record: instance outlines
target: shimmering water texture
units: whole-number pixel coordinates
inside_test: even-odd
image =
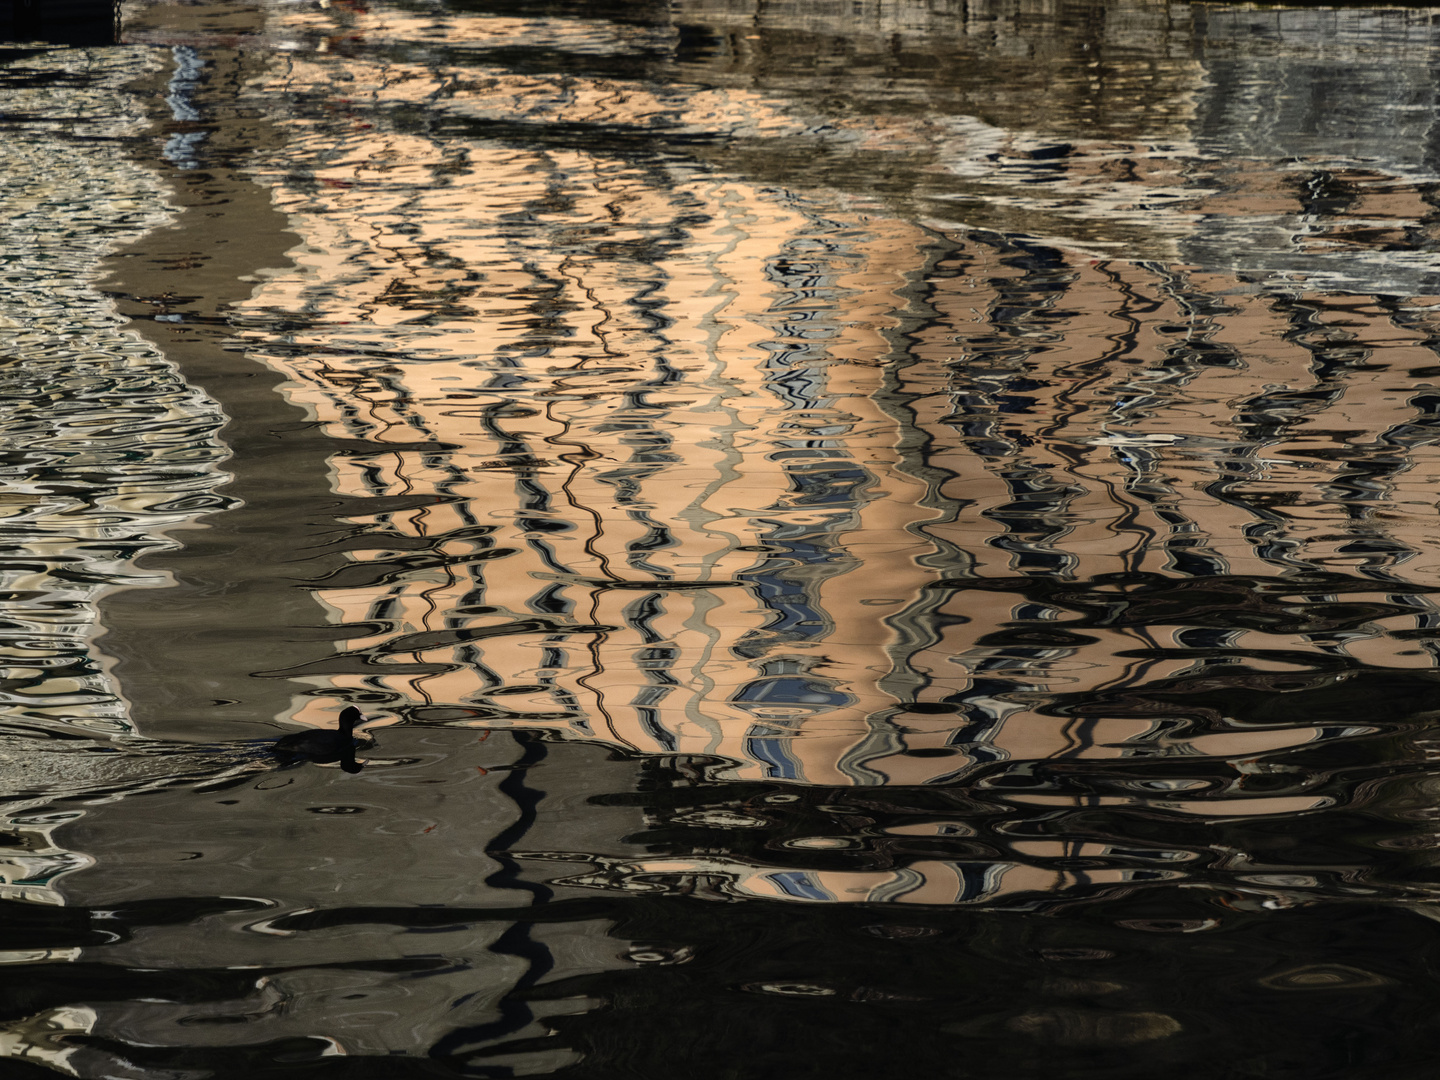
[[[0,54],[1,467],[0,774],[0,1077],[288,1077],[831,1078],[1420,1080],[1440,1057],[1440,831],[1440,259],[1437,246],[1439,8],[1264,9],[1144,2],[483,0],[351,3],[127,5],[115,47],[4,46]],[[333,727],[346,706],[365,713],[355,748],[299,755],[278,736]]]
[[[220,410],[152,346],[124,329],[125,322],[90,284],[98,258],[117,244],[168,221],[159,178],[128,158],[122,140],[144,123],[139,101],[116,95],[128,82],[159,66],[160,58],[143,50],[40,50],[0,47],[0,208],[0,515],[0,651],[6,667],[0,681],[0,736],[85,729],[118,733],[130,730],[125,713],[93,647],[96,596],[117,585],[160,585],[158,576],[135,568],[134,557],[164,544],[163,530],[225,503],[215,490],[221,482]]]

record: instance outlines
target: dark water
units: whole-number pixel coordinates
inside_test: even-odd
[[[605,1],[299,2],[126,5],[117,45],[21,40],[0,47],[0,795],[0,1076],[744,1078],[1429,1078],[1440,1050],[1440,516],[1440,8],[1246,8],[1158,2]],[[275,758],[267,739],[334,723],[346,704],[371,717],[359,772]]]

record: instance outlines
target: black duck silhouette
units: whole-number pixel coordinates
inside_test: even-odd
[[[321,764],[338,762],[346,773],[360,772],[364,765],[355,759],[354,753],[359,741],[354,736],[354,727],[366,719],[356,707],[348,707],[340,713],[337,729],[298,732],[283,736],[272,744],[272,752],[284,766],[306,762]]]

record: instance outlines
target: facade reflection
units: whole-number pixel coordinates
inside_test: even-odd
[[[1346,664],[1427,673],[1433,666],[1428,558],[1430,306],[1390,241],[1428,227],[1429,207],[1412,158],[1370,150],[1368,171],[1311,164],[1287,173],[1226,138],[1241,15],[1116,5],[1097,23],[1059,7],[1032,26],[1007,7],[975,8],[965,44],[990,73],[1006,53],[1055,58],[1061,81],[1006,81],[1010,101],[976,104],[977,85],[948,70],[899,89],[901,99],[937,90],[979,126],[938,129],[930,118],[825,115],[824,88],[887,32],[939,53],[957,25],[887,7],[839,24],[803,10],[690,7],[673,64],[702,87],[684,93],[605,70],[589,49],[664,56],[666,27],[578,22],[358,9],[276,15],[265,40],[299,43],[250,86],[250,102],[287,103],[285,154],[256,167],[304,243],[235,315],[251,354],[287,374],[287,396],[341,439],[394,448],[391,456],[334,459],[335,490],[365,499],[421,498],[402,512],[360,516],[352,560],[315,584],[335,623],[375,628],[337,655],[267,672],[313,686],[296,719],[319,719],[334,688],[417,723],[542,729],[635,752],[705,759],[709,778],[842,788],[1001,782],[1056,763],[1094,763],[1081,785],[1005,794],[1011,808],[1128,808],[1208,822],[1319,813],[1337,805],[1284,756],[1393,732],[1363,713],[1311,723],[1280,706],[1268,728],[1203,699],[1217,685],[1265,702],[1343,680]],[[1007,841],[980,863],[920,860],[876,872],[777,869],[763,860],[660,858],[564,879],[579,888],[712,877],[735,895],[953,903],[1166,881],[1192,870],[1128,865],[1133,844],[1100,839]],[[1378,40],[1420,63],[1434,46],[1402,13],[1342,20],[1288,13],[1275,24],[1274,52],[1314,85],[1323,58]],[[1309,260],[1309,282],[1287,278],[1286,252],[1333,250],[1351,244],[1381,296],[1323,292],[1338,263]],[[1014,212],[1065,244],[946,224],[927,176],[936,168],[962,181],[970,221],[1003,227]],[[872,140],[906,177],[925,225],[846,163]],[[1176,262],[1218,228],[1272,271],[1262,287],[1216,259]],[[1177,769],[1152,792],[1106,779],[1132,762],[1166,760]],[[1068,79],[1100,96],[1106,109],[1050,115]],[[534,47],[571,57],[560,75],[506,67]],[[833,136],[821,192],[804,162]],[[857,83],[859,102],[895,72],[882,65]],[[756,146],[789,148],[757,165]],[[347,98],[328,90],[343,66]]]
[[[615,140],[638,129],[799,138],[793,94],[712,74],[713,88],[672,98],[645,83],[566,76],[567,86],[484,62],[537,29],[499,16],[444,19],[447,40],[484,46],[466,68],[444,51],[405,55],[439,16],[386,10],[340,16],[352,49],[363,41],[385,56],[346,55],[352,117],[304,113],[325,91],[333,64],[320,54],[294,54],[253,92],[301,106],[283,174],[259,170],[305,240],[294,272],[270,277],[244,309],[253,352],[291,376],[290,396],[341,435],[396,446],[389,462],[335,462],[337,489],[367,498],[435,491],[434,506],[368,519],[374,546],[318,589],[340,623],[376,625],[380,632],[290,675],[377,695],[411,721],[556,728],[643,752],[714,755],[737,761],[731,777],[842,785],[955,781],[969,765],[1064,756],[1125,757],[1157,737],[1156,720],[1103,717],[1085,745],[1053,716],[1055,698],[1186,677],[1212,663],[1197,652],[1222,647],[1257,671],[1289,672],[1337,655],[1395,668],[1430,668],[1431,652],[1391,633],[1432,619],[1425,536],[1431,507],[1424,396],[1395,387],[1395,372],[1430,368],[1429,302],[1322,294],[1295,283],[1264,293],[1211,269],[1089,258],[992,233],[924,228],[894,215],[871,193],[854,206],[774,188]],[[1221,579],[1202,598],[1223,625],[1191,625],[1182,592],[1180,614],[1075,622],[1075,607],[1027,596],[1041,577],[1092,583],[1090,604],[1141,605],[1141,595],[1193,576]],[[1352,605],[1344,627],[1246,613],[1258,579],[1293,578],[1291,603]],[[1154,55],[1150,9],[1117,9],[1096,41],[1120,63]],[[789,58],[786,35],[814,32],[803,12],[726,12],[716,28],[759,18],[760,45]],[[1254,733],[1215,731],[1190,747],[1218,760],[1252,753]],[[539,31],[547,48],[577,49],[584,25],[556,18]],[[1225,216],[1216,194],[1190,186],[1188,221]],[[1243,184],[1228,194],[1235,221],[1271,213]],[[423,105],[447,119],[427,133],[394,120]],[[330,18],[319,14],[282,22],[300,41]],[[1199,122],[1194,99],[1173,117],[1177,139]],[[520,122],[541,141],[528,147],[498,133]],[[916,702],[955,710],[919,721],[904,714]],[[1198,88],[1203,72],[1183,63],[1168,77]],[[922,124],[896,121],[914,140],[934,142]],[[1312,725],[1279,740],[1297,746],[1318,737]],[[855,42],[881,28],[857,17]],[[563,126],[583,115],[585,140]]]

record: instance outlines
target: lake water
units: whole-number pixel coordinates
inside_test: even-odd
[[[0,50],[0,1076],[137,1080],[554,1076],[560,1080],[1429,1078],[1440,1055],[1440,124],[1440,7],[1284,8],[1126,0],[213,0],[125,5],[114,45],[57,22]],[[278,735],[331,727],[348,704],[368,716],[358,771],[274,757]]]

